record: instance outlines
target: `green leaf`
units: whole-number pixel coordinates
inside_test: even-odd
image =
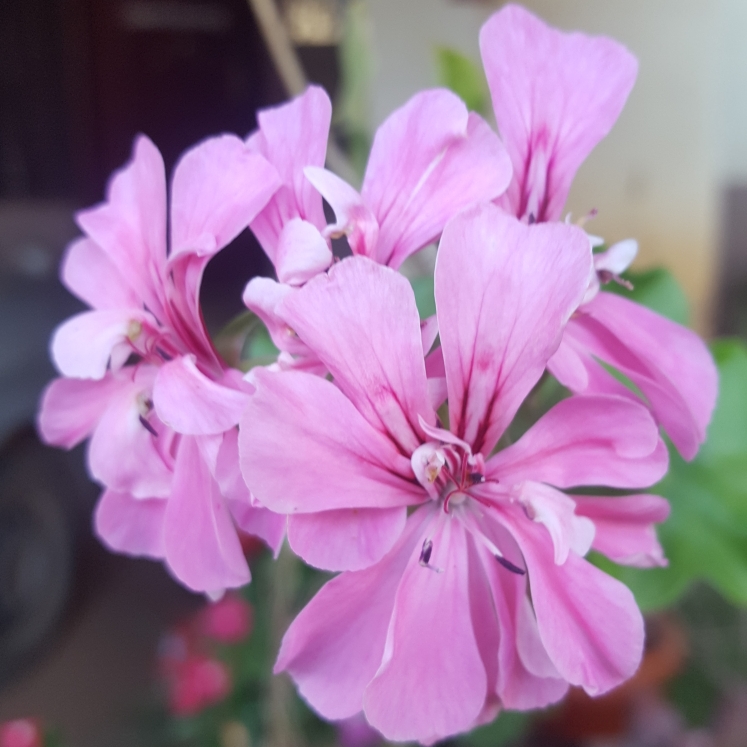
[[[434,291],[434,280],[433,276],[423,276],[414,278],[410,280],[415,296],[416,303],[421,319],[425,319],[435,314],[436,310]]]
[[[456,93],[465,103],[469,109],[483,115],[487,114],[490,109],[490,98],[488,86],[481,66],[455,49],[448,47],[442,46],[436,48],[436,58],[438,70],[438,79],[440,84]]]
[[[722,340],[711,345],[720,375],[720,395],[705,444],[692,462],[686,462],[670,446],[670,469],[665,478],[650,491],[670,499],[672,515],[659,529],[659,536],[669,562],[669,567],[646,570],[618,567],[608,561],[598,561],[600,565],[627,584],[644,610],[658,609],[670,605],[684,593],[695,580],[704,580],[735,604],[747,607],[747,386],[747,347],[739,340]]]
[[[532,718],[532,713],[504,711],[491,723],[478,728],[459,739],[457,743],[470,747],[501,747],[517,740],[526,730]]]

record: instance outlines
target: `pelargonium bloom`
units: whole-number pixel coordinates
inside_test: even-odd
[[[575,173],[589,153],[614,125],[636,80],[637,60],[620,44],[610,39],[554,30],[520,6],[508,5],[493,15],[480,30],[480,46],[499,130],[513,165],[513,179],[498,204],[512,214],[531,223],[559,220]],[[562,344],[548,365],[555,376],[575,393],[607,393],[633,397],[598,361],[604,361],[625,374],[637,387],[681,454],[691,460],[704,440],[717,395],[717,371],[705,344],[696,334],[620,296],[599,291],[599,285],[620,274],[636,254],[615,258],[613,273],[600,258],[583,304],[566,329]]]
[[[541,376],[586,288],[592,261],[588,239],[580,229],[560,223],[529,227],[492,205],[471,208],[446,225],[437,255],[435,286],[450,426],[444,428],[430,403],[420,322],[409,283],[395,272],[364,257],[345,259],[283,301],[277,312],[329,369],[333,381],[296,371],[262,372],[240,426],[240,460],[247,483],[262,504],[289,515],[289,541],[302,557],[321,568],[347,570],[326,584],[285,634],[275,671],[289,671],[304,698],[324,717],[343,720],[363,710],[369,723],[393,740],[433,741],[471,728],[493,717],[499,708],[528,709],[557,701],[571,683],[593,694],[607,692],[635,672],[643,649],[643,622],[630,590],[583,559],[592,547],[622,562],[649,565],[664,562],[651,524],[666,517],[667,502],[655,496],[577,498],[564,491],[577,486],[604,485],[632,490],[655,483],[667,469],[667,452],[648,409],[629,399],[609,396],[570,397],[556,405],[514,444],[492,453],[517,410]]]
[[[96,511],[96,528],[103,541],[115,550],[164,559],[178,578],[192,589],[213,592],[248,582],[249,574],[236,532],[236,524],[276,545],[283,536],[282,520],[252,505],[236,465],[236,424],[251,389],[239,371],[228,368],[215,351],[203,323],[199,303],[199,287],[206,263],[256,216],[277,188],[280,180],[273,166],[234,136],[211,138],[186,153],[175,169],[170,196],[170,252],[167,248],[167,194],[163,162],[157,148],[144,136],[135,140],[132,161],[112,177],[106,203],[78,214],[77,221],[87,236],[70,245],[62,266],[62,280],[71,291],[93,308],[68,319],[56,330],[52,343],[52,356],[63,377],[52,382],[43,395],[38,430],[47,442],[69,448],[91,435],[88,456],[91,475],[106,487]]]
[[[468,112],[462,101],[448,90],[436,89],[419,92],[386,119],[375,135],[360,194],[340,178],[323,168],[332,106],[322,89],[310,87],[304,94],[288,104],[259,113],[259,130],[247,142],[279,169],[284,183],[251,227],[276,268],[278,283],[268,278],[251,279],[244,294],[244,304],[262,318],[281,353],[280,364],[321,372],[302,340],[293,335],[273,311],[284,297],[332,264],[329,237],[346,235],[352,252],[396,269],[410,255],[437,239],[447,221],[468,205],[500,196],[511,178],[511,163],[499,139],[478,115]],[[327,227],[322,208],[322,196],[327,200],[337,216],[335,224]]]

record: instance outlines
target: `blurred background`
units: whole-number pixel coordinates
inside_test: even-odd
[[[160,147],[169,172],[182,151],[206,136],[225,131],[246,135],[255,127],[255,110],[281,102],[309,80],[323,84],[335,102],[334,140],[348,159],[342,166],[360,172],[374,128],[419,89],[445,83],[444,49],[479,64],[479,27],[501,3],[466,0],[0,0],[0,721],[29,714],[58,728],[68,744],[95,747],[146,744],[133,719],[153,692],[157,646],[166,631],[202,608],[204,601],[177,587],[159,565],[108,555],[90,534],[90,515],[98,490],[87,481],[82,450],[64,453],[41,446],[34,433],[35,410],[42,387],[54,376],[46,347],[54,326],[81,307],[57,281],[57,267],[66,244],[77,234],[72,213],[103,198],[108,175],[128,159],[133,136],[143,131]],[[706,336],[747,334],[747,2],[740,0],[533,0],[523,3],[553,26],[612,36],[627,45],[640,61],[639,79],[618,123],[579,171],[567,208],[577,217],[599,211],[588,229],[612,242],[634,236],[641,246],[636,271],[664,265],[683,289],[693,327]],[[524,721],[472,744],[518,740],[534,744],[747,745],[747,678],[747,616],[730,596],[696,584],[668,617],[651,617],[651,640],[664,641],[661,666],[642,685],[600,718],[601,728],[588,734],[577,726],[597,719],[573,699],[543,726],[527,729]],[[254,239],[246,232],[210,264],[203,289],[206,320],[214,331],[240,310],[240,293],[247,279],[270,270]],[[244,736],[225,732],[218,745],[242,747]]]

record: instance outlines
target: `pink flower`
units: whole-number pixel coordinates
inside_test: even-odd
[[[446,225],[437,257],[435,288],[450,429],[442,428],[431,405],[419,318],[408,282],[398,274],[363,257],[346,259],[284,300],[277,312],[329,369],[333,381],[299,372],[258,372],[256,388],[239,429],[241,466],[250,488],[263,504],[287,515],[290,546],[307,561],[325,569],[347,570],[324,586],[286,632],[275,669],[291,673],[305,699],[325,718],[344,719],[364,710],[367,721],[389,739],[431,742],[492,719],[500,708],[527,709],[555,702],[572,683],[594,694],[607,692],[635,672],[643,646],[643,620],[629,589],[582,559],[590,547],[645,565],[661,561],[661,552],[650,525],[666,516],[667,502],[655,496],[577,500],[563,491],[583,484],[635,488],[655,483],[667,469],[667,453],[648,410],[626,398],[597,396],[563,400],[515,443],[490,456],[514,414],[542,374],[588,284],[592,253],[582,231],[560,223],[529,227],[490,205],[470,209]]]
[[[435,89],[416,94],[381,125],[376,134],[360,194],[340,178],[323,168],[331,109],[324,91],[313,87],[289,104],[259,114],[260,130],[248,142],[277,166],[285,183],[251,227],[275,266],[279,283],[264,277],[249,281],[243,302],[265,322],[276,346],[281,350],[280,365],[325,373],[302,340],[292,334],[274,311],[278,304],[296,288],[328,268],[333,259],[328,244],[329,237],[346,235],[353,253],[370,257],[378,262],[396,268],[410,255],[437,239],[447,221],[470,204],[493,199],[506,190],[512,167],[499,139],[479,116],[469,112],[459,98],[447,90]],[[336,223],[326,228],[322,208],[322,195],[335,211]]]
[[[226,594],[219,601],[207,604],[198,617],[198,628],[203,635],[217,642],[228,644],[238,643],[246,638],[251,632],[253,623],[253,613],[251,605],[241,597],[235,594]]]
[[[169,706],[172,713],[178,716],[192,716],[225,699],[231,693],[232,683],[230,672],[224,663],[208,656],[192,655],[177,667],[169,684]]]
[[[528,223],[559,220],[575,173],[589,153],[614,125],[635,82],[637,60],[621,45],[611,39],[556,31],[519,6],[508,5],[493,15],[480,30],[480,47],[500,133],[513,165],[513,180],[497,204]],[[628,244],[597,257],[588,295],[566,330],[562,345],[549,364],[550,370],[562,383],[577,393],[635,397],[600,365],[601,360],[622,372],[638,387],[652,411],[683,456],[691,460],[704,440],[717,395],[717,371],[705,344],[696,334],[622,297],[599,291],[599,285],[617,277],[635,257],[635,247]]]
[[[53,359],[64,377],[52,382],[43,395],[38,425],[44,441],[69,448],[91,435],[88,457],[91,475],[106,487],[96,511],[96,529],[103,541],[115,550],[164,559],[177,577],[193,590],[214,592],[248,582],[249,573],[236,532],[235,524],[278,545],[283,536],[282,519],[253,506],[236,465],[236,425],[251,390],[239,371],[228,368],[214,350],[200,313],[199,286],[206,263],[253,219],[276,190],[280,180],[274,168],[232,135],[205,140],[182,157],[173,174],[170,207],[170,249],[167,253],[167,196],[163,163],[157,148],[144,136],[135,141],[132,161],[112,178],[105,203],[76,216],[87,236],[71,244],[62,266],[62,282],[93,309],[72,317],[56,330],[52,343]]]
[[[0,747],[43,747],[43,737],[41,732],[35,721],[28,719],[19,719],[3,722],[0,726]]]

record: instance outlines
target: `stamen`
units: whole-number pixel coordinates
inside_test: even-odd
[[[429,563],[431,557],[433,545],[432,540],[426,539],[423,544],[419,560],[420,565],[427,567]]]
[[[505,568],[509,571],[518,575],[525,575],[526,571],[511,562],[504,557],[496,555],[496,560]]]
[[[535,224],[537,221],[535,214],[531,211],[528,217],[528,224],[531,225]]]
[[[471,484],[474,485],[485,482],[485,476],[477,472],[473,472],[468,475]]]
[[[139,415],[139,420],[142,426],[148,431],[155,437],[158,437],[158,433],[152,425],[148,421],[148,420],[141,415]]]

